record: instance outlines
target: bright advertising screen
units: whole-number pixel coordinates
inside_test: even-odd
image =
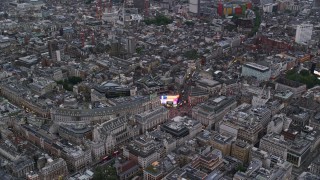
[[[179,95],[164,95],[160,97],[161,103],[162,104],[168,107],[176,107],[178,103],[179,97]]]

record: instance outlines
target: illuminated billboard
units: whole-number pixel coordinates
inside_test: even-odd
[[[179,97],[179,95],[163,95],[160,97],[161,103],[162,104],[168,107],[176,107],[178,103]]]

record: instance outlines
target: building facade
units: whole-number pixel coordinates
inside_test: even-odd
[[[295,42],[301,44],[307,44],[311,39],[312,38],[313,26],[312,24],[300,24],[302,25],[298,25],[297,28],[295,38]]]
[[[253,63],[249,62],[251,63],[247,63],[243,65],[242,66],[242,71],[241,75],[244,76],[250,77],[254,77],[258,80],[261,81],[265,81],[270,79],[271,75],[271,70],[270,68],[259,64]]]

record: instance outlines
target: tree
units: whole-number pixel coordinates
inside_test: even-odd
[[[300,73],[302,76],[309,76],[310,75],[309,71],[304,69],[305,70],[301,70]]]
[[[137,49],[136,47],[136,53],[141,54],[143,52],[143,48],[142,47],[138,47]]]
[[[149,25],[154,24],[158,26],[170,24],[174,21],[173,20],[163,15],[157,15],[155,18],[147,19],[143,21],[147,24],[145,25]]]
[[[194,26],[195,23],[192,21],[187,21],[184,23],[188,26]]]
[[[94,173],[93,180],[119,180],[119,177],[117,175],[116,169],[112,166],[109,165],[105,167],[98,167],[96,168]]]
[[[185,52],[184,55],[186,58],[191,59],[195,59],[199,58],[199,56],[196,50],[195,49],[191,49],[191,50]]]
[[[254,21],[254,25],[251,32],[250,31],[249,36],[253,36],[257,33],[255,32],[258,32],[261,22],[261,18],[260,11],[258,7],[254,7],[253,11],[254,11],[256,17],[255,17]]]
[[[241,164],[237,166],[236,169],[237,171],[244,172],[246,171],[246,168],[242,165]]]

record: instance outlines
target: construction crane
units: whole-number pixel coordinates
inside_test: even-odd
[[[82,30],[80,33],[80,36],[82,47],[84,47],[85,41],[85,34]]]
[[[113,4],[112,5],[112,0],[109,0],[108,7],[108,12],[111,13],[112,12],[112,8]]]
[[[244,62],[243,57],[234,57],[234,59],[233,60],[229,62],[228,67],[228,68],[233,64],[238,61],[241,63],[243,63]]]
[[[91,34],[91,37],[92,45],[95,45],[95,35],[93,31]]]
[[[96,4],[96,15],[97,19],[100,19],[101,21],[103,11],[102,0],[99,0]]]
[[[149,0],[145,0],[144,2],[145,6],[144,4],[144,9],[145,17],[149,16]]]

